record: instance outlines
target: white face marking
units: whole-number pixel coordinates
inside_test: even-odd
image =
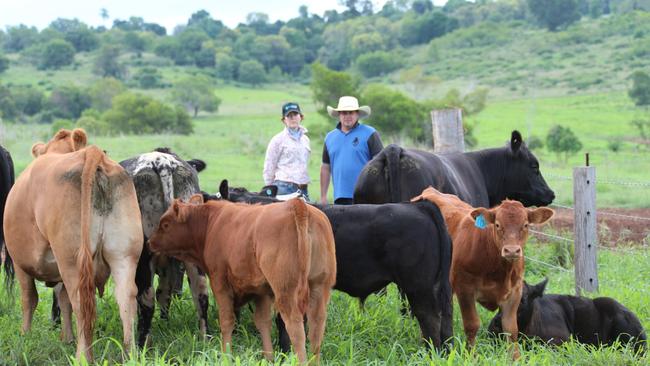
[[[158,152],[149,152],[151,153],[146,153],[139,156],[134,171],[134,175],[138,174],[142,170],[148,168],[156,168],[157,170],[161,170],[166,168],[173,170],[182,164],[172,155]]]

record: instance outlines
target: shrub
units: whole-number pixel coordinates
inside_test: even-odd
[[[386,74],[400,67],[400,64],[398,60],[388,52],[380,51],[360,55],[356,61],[356,66],[365,77],[372,77]]]
[[[60,129],[67,129],[69,130],[74,128],[74,124],[71,120],[65,119],[57,119],[51,124],[50,133],[51,131],[50,136],[52,136],[57,133]]]
[[[137,82],[140,88],[145,89],[151,89],[160,87],[162,84],[162,76],[156,68],[150,67],[146,67],[140,69],[135,73],[133,77]]]
[[[559,156],[564,153],[564,162],[566,163],[570,155],[573,155],[582,149],[582,144],[577,137],[569,127],[564,127],[560,125],[555,125],[550,129],[546,138],[546,144],[549,151],[554,152]]]
[[[531,150],[535,150],[543,148],[544,144],[543,141],[540,137],[533,135],[531,135],[526,143],[527,147]]]
[[[371,124],[383,134],[396,134],[403,133],[417,140],[422,140],[426,137],[423,132],[427,117],[427,113],[421,105],[400,92],[378,84],[371,84],[365,88],[362,94],[362,100],[372,108]]]
[[[45,45],[43,49],[39,66],[40,69],[57,69],[72,64],[74,60],[75,49],[73,45],[64,40],[58,39],[54,39]]]
[[[93,116],[82,116],[77,120],[76,125],[77,128],[82,128],[88,133],[92,135],[103,136],[110,134],[110,126],[105,121],[98,119]]]
[[[241,63],[239,67],[239,81],[245,83],[253,85],[258,85],[264,83],[266,80],[266,73],[263,65],[259,62],[255,60],[249,60]]]
[[[192,133],[192,127],[189,115],[181,108],[173,108],[162,103],[150,97],[139,94],[126,92],[117,96],[113,100],[113,107],[104,113],[102,118],[109,126],[111,132],[122,133],[144,134],[158,132],[167,132],[183,134],[188,134]]]

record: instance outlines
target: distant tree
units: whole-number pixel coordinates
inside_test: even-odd
[[[195,61],[196,66],[203,68],[214,67],[216,63],[216,59],[215,50],[212,48],[203,48],[194,55]]]
[[[39,65],[39,69],[57,69],[72,64],[74,60],[75,50],[72,44],[64,40],[58,39],[54,39],[48,43],[43,47],[43,51],[41,61]]]
[[[6,71],[9,67],[10,63],[10,60],[5,56],[1,54],[0,55],[0,74],[1,74]]]
[[[128,31],[124,36],[123,42],[127,50],[135,52],[140,52],[144,51],[147,45],[146,40],[135,31]]]
[[[242,61],[239,67],[238,76],[239,74],[238,80],[241,82],[253,85],[258,85],[264,83],[266,80],[266,73],[263,65],[259,62],[255,60]]]
[[[424,14],[425,12],[432,11],[433,9],[433,3],[429,0],[416,0],[412,2],[411,8],[415,13],[420,14]]]
[[[90,86],[88,91],[91,101],[92,108],[101,112],[111,108],[112,104],[112,99],[116,96],[126,91],[127,89],[125,85],[120,81],[111,77],[106,77],[96,81]]]
[[[650,106],[650,76],[642,71],[635,71],[631,76],[633,83],[632,87],[628,91],[628,95],[634,102],[636,106],[643,106],[645,107]]]
[[[417,140],[422,140],[428,137],[424,133],[424,125],[427,124],[427,114],[424,107],[401,92],[393,90],[383,85],[377,84],[371,84],[365,88],[361,96],[363,103],[371,106],[373,110],[371,124],[383,134],[396,134],[403,133]]]
[[[144,26],[144,30],[150,32],[151,32],[159,36],[165,36],[167,32],[166,33],[166,28],[156,23],[145,23]]]
[[[526,142],[526,146],[531,150],[535,150],[542,149],[544,146],[543,140],[539,137],[534,135],[531,135]]]
[[[223,31],[225,27],[221,21],[213,19],[210,14],[210,13],[204,10],[200,10],[192,14],[190,18],[187,23],[188,28],[195,28],[201,30],[211,38],[215,38]]]
[[[102,120],[106,121],[111,131],[115,133],[127,133],[140,134],[166,132],[184,134],[191,134],[193,129],[189,116],[182,108],[173,108],[162,103],[148,96],[126,92],[115,97],[113,103],[113,107],[102,115]]]
[[[197,118],[199,110],[203,110],[211,112],[216,112],[222,100],[215,95],[214,81],[206,77],[200,76],[195,76],[186,78],[174,83],[172,94],[172,100],[177,103],[183,106]]]
[[[100,11],[100,16],[105,23],[109,18],[109,13],[107,9],[105,8],[101,8]]]
[[[20,86],[12,88],[12,94],[15,105],[19,113],[28,116],[32,116],[40,112],[43,108],[46,99],[44,93],[38,89],[30,86]]]
[[[237,77],[237,73],[239,66],[239,60],[235,58],[228,54],[218,54],[216,57],[216,72],[218,77],[225,80],[235,80]]]
[[[560,125],[554,125],[549,131],[546,138],[546,145],[549,151],[556,153],[559,159],[562,153],[564,157],[563,160],[566,164],[570,155],[573,155],[582,149],[582,144],[577,137],[569,127],[564,127]]]
[[[527,0],[528,6],[531,12],[538,20],[541,23],[551,31],[555,31],[560,27],[568,25],[580,19],[580,15],[577,0]]]
[[[157,68],[151,67],[145,67],[136,71],[133,77],[137,82],[140,88],[144,89],[148,89],[157,88],[161,86],[162,76]]]
[[[52,122],[52,123],[50,127],[50,135],[52,135],[56,134],[59,130],[63,129],[67,129],[70,130],[74,128],[74,122],[68,119],[57,119]]]
[[[81,115],[82,111],[91,107],[91,99],[87,91],[73,85],[63,85],[65,86],[60,86],[53,90],[48,99],[47,103],[53,114],[56,117],[67,119],[72,119],[76,120]]]
[[[432,39],[443,35],[457,28],[458,26],[457,21],[438,11],[431,11],[418,16],[413,14],[405,16],[400,23],[399,35],[400,43],[405,46],[427,43]]]
[[[19,114],[18,108],[17,108],[10,89],[4,85],[0,84],[0,117],[9,120],[14,120]]]
[[[93,72],[98,75],[104,77],[112,77],[118,79],[120,79],[124,77],[126,73],[126,67],[118,61],[121,53],[120,47],[115,45],[105,44],[100,50],[95,59],[94,64]]]
[[[84,26],[73,30],[65,34],[64,39],[72,44],[75,48],[77,52],[84,52],[91,51],[97,48],[99,42],[97,37],[95,33],[86,26]]]
[[[319,63],[314,63],[312,66],[312,81],[310,87],[312,91],[314,100],[316,104],[318,113],[324,116],[327,116],[326,106],[331,106],[336,104],[341,96],[359,96],[359,90],[360,80],[345,72],[334,71]]]
[[[380,51],[360,55],[355,62],[356,66],[365,77],[372,77],[382,75],[390,72],[400,67],[400,62],[395,57],[395,56],[387,52]]]
[[[39,40],[39,33],[36,27],[28,27],[22,24],[18,26],[13,26],[7,27],[6,32],[6,39],[4,45],[5,49],[10,52],[18,52],[38,42]]]

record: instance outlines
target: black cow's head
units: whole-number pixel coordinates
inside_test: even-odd
[[[525,145],[519,132],[515,130],[512,133],[510,143],[506,153],[506,170],[502,189],[505,194],[506,198],[513,199],[521,202],[526,206],[545,206],[551,204],[555,197],[554,193],[550,188],[545,181],[539,169],[539,163],[537,159],[529,149]]]
[[[543,295],[549,278],[546,278],[536,285],[530,285],[524,281],[521,298],[517,313],[517,322],[520,332],[525,330],[528,326],[533,315],[534,308],[533,304],[535,300]],[[501,323],[502,315],[501,311],[491,320],[488,329],[488,331],[495,334],[499,334],[503,332]]]
[[[225,178],[220,184],[219,189],[219,193],[222,199],[228,200],[232,202],[259,203],[268,203],[279,201],[275,198],[277,194],[277,186],[273,185],[264,186],[259,193],[249,192],[246,188],[240,187],[229,187],[228,182]]]

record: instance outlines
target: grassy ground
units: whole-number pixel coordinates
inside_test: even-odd
[[[361,310],[358,301],[340,292],[335,292],[328,308],[328,322],[322,349],[323,364],[424,365],[438,364],[459,365],[511,365],[506,345],[488,337],[484,330],[493,315],[481,308],[480,314],[483,325],[476,349],[465,350],[460,316],[457,306],[454,315],[455,345],[450,355],[445,356],[427,351],[420,340],[419,328],[414,319],[400,316],[400,301],[395,287],[391,285],[386,296],[371,296]],[[119,317],[113,295],[109,290],[98,302],[98,317],[94,350],[99,363],[153,364],[162,365],[264,364],[261,354],[261,342],[253,323],[249,308],[245,309],[237,326],[232,353],[221,354],[214,299],[210,300],[209,323],[214,337],[203,341],[196,336],[197,320],[187,288],[183,296],[173,301],[169,321],[161,321],[156,313],[153,325],[153,344],[147,351],[123,356],[120,346],[121,333]],[[21,315],[17,288],[11,297],[4,287],[0,287],[3,293],[0,308],[0,364],[38,365],[75,363],[67,358],[74,353],[74,345],[65,345],[58,340],[59,331],[49,320],[51,289],[39,287],[40,303],[35,314],[32,331],[24,336],[20,335]],[[624,253],[605,250],[600,252],[599,263],[600,295],[615,297],[638,315],[647,330],[650,326],[650,311],[647,306],[650,272],[650,250],[637,249]],[[647,364],[650,359],[633,357],[631,350],[594,349],[573,343],[556,348],[533,344],[518,363],[524,365],[618,365]],[[535,283],[545,276],[549,277],[548,293],[573,293],[573,271],[539,264],[528,259],[526,279]],[[554,264],[552,245],[530,243],[527,249],[527,257]],[[276,354],[276,363],[296,364],[295,357]]]

